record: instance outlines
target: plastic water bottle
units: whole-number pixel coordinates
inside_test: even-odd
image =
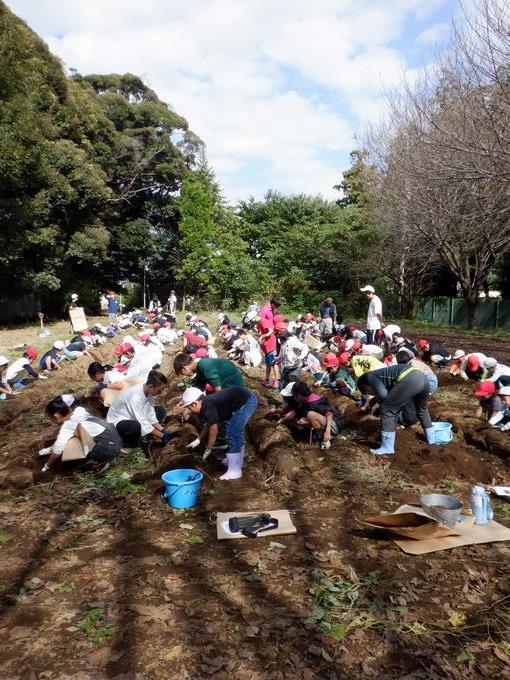
[[[471,506],[475,520],[475,525],[481,525],[486,523],[493,518],[493,512],[491,507],[489,498],[483,486],[478,486],[474,485],[472,489],[471,496]]]

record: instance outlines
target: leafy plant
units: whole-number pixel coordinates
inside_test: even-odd
[[[196,536],[192,536],[188,539],[188,543],[193,544],[200,544],[204,543],[204,538],[200,536],[194,535]]]
[[[0,533],[0,544],[10,542],[13,538],[14,537],[10,535],[5,533]]]
[[[65,593],[70,592],[76,588],[75,584],[73,583],[63,583],[59,585],[57,589],[56,589],[58,593]]]
[[[404,634],[423,635],[428,632],[425,625],[417,621],[404,621],[386,614],[386,609],[396,613],[409,614],[406,606],[393,606],[381,610],[377,603],[379,599],[376,595],[376,590],[380,584],[379,575],[375,572],[368,573],[359,582],[340,577],[329,577],[317,572],[315,574],[314,605],[306,623],[315,624],[328,636],[337,641],[343,641],[354,629],[363,629],[382,628]]]
[[[460,485],[460,481],[450,478],[446,477],[440,480],[439,484],[441,488],[449,493],[453,493],[459,489]]]
[[[82,630],[88,639],[98,644],[102,644],[106,638],[110,637],[114,633],[115,627],[115,623],[103,623],[104,619],[104,610],[100,608],[94,608],[86,612],[85,616],[78,624],[78,626],[72,626],[67,629],[71,632]]]

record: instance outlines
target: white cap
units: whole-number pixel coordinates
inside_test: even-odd
[[[453,360],[459,359],[465,356],[465,351],[461,349],[459,349],[455,351],[452,358],[455,359]]]
[[[497,365],[497,360],[494,358],[489,357],[485,359],[483,363],[483,367],[487,369],[491,368],[495,368]]]
[[[69,407],[75,402],[75,398],[73,395],[69,394],[62,394],[61,397],[65,404]]]
[[[78,297],[78,294],[74,293],[72,294],[71,295],[71,299],[78,299],[79,295]]]
[[[355,342],[354,339],[348,339],[346,342],[345,347],[345,351],[350,351],[354,345]]]
[[[360,289],[361,292],[366,292],[375,293],[375,291],[374,287],[370,285],[367,285],[361,288]]]
[[[510,396],[510,386],[504,386],[499,389],[498,394],[504,396]]]
[[[224,319],[226,315],[223,313],[219,313],[217,317],[218,321],[222,321]]]
[[[7,359],[4,355],[0,355],[0,366],[3,366],[8,364],[9,363],[9,359]]]
[[[198,388],[194,387],[188,387],[184,392],[181,400],[178,405],[178,406],[182,407],[186,407],[195,402],[199,400],[204,395],[202,391]]]
[[[54,349],[58,350],[62,350],[65,349],[65,344],[63,341],[59,340],[56,340],[53,345]]]
[[[292,396],[292,389],[295,383],[296,382],[289,382],[285,387],[285,388],[280,391],[280,394],[285,397],[289,397]]]

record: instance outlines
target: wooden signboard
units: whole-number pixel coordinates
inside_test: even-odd
[[[86,317],[83,308],[78,307],[69,310],[70,319],[73,331],[78,332],[83,331],[88,329],[88,325]]]

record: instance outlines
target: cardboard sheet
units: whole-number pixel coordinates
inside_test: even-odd
[[[250,515],[266,513],[277,519],[279,524],[278,528],[266,531],[261,534],[259,538],[298,533],[292,521],[290,514],[288,510],[255,510],[247,512],[233,512],[223,513],[219,512],[217,515],[217,540],[236,539],[247,539],[241,534],[232,534],[223,526],[226,522],[228,526],[228,520],[232,517],[238,517]],[[257,539],[249,539],[252,540],[259,540]]]
[[[65,446],[62,456],[62,461],[68,461],[85,459],[90,451],[94,448],[95,444],[94,440],[80,423],[77,425],[74,436],[69,439]]]
[[[122,381],[124,385],[123,390],[115,390],[108,388],[104,388],[103,393],[103,402],[105,406],[109,407],[122,392],[135,384],[139,384],[144,382],[144,377],[135,377],[133,378],[127,378]]]
[[[453,535],[459,535],[457,531],[449,528],[439,523],[434,519],[426,516],[418,512],[397,512],[393,514],[387,514],[363,518],[362,523],[375,528],[383,529],[388,532],[408,539],[419,540],[419,541],[445,537]]]
[[[75,332],[79,332],[88,329],[88,325],[84,310],[83,308],[77,307],[69,310],[69,314],[72,327]]]
[[[510,541],[510,529],[492,520],[484,525],[474,525],[474,516],[462,515],[462,521],[456,523],[454,529],[460,535],[423,540],[401,539],[392,539],[404,552],[414,555],[418,555],[470,545],[504,541]],[[427,516],[423,508],[407,505],[402,505],[393,514],[407,513],[411,512]]]

